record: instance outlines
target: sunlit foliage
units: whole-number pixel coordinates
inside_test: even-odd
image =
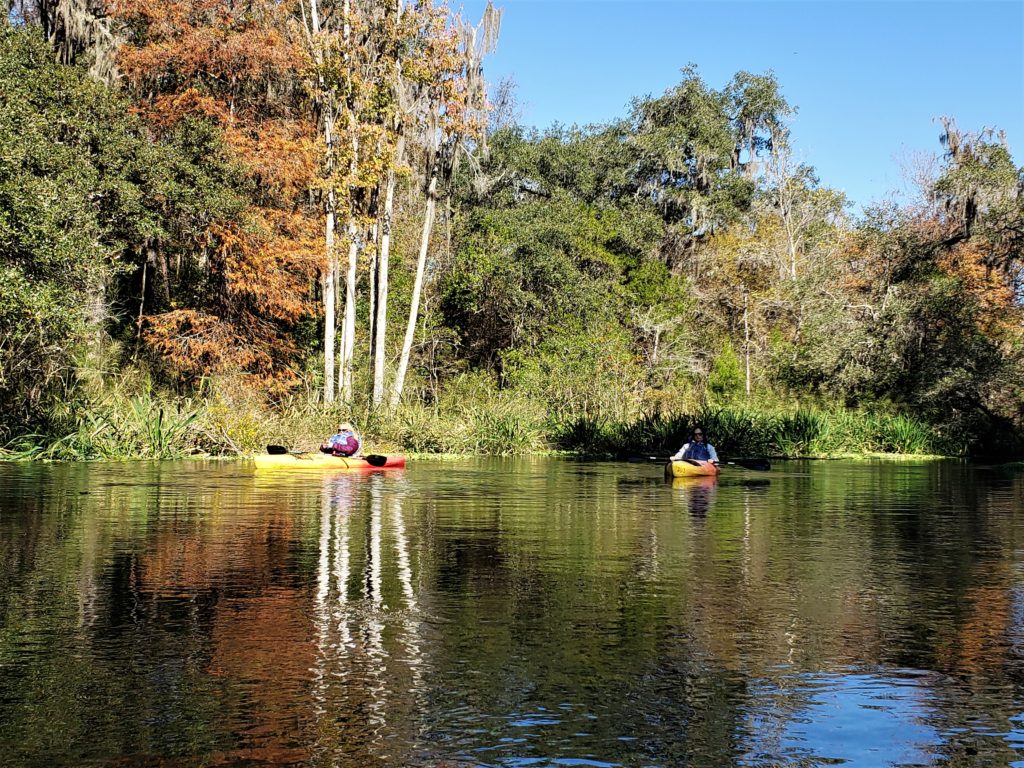
[[[138,371],[140,381],[178,397],[207,396],[222,410],[236,402],[324,416],[356,408],[401,439],[451,447],[439,423],[477,447],[559,445],[569,424],[598,440],[600,428],[728,407],[794,414],[771,445],[795,453],[827,445],[808,409],[825,409],[828,425],[843,425],[842,408],[886,420],[895,450],[937,446],[960,453],[1019,448],[1024,414],[1024,178],[1000,132],[966,133],[944,118],[941,156],[912,204],[879,204],[854,217],[843,194],[824,185],[813,168],[798,160],[786,123],[793,111],[774,75],[740,72],[718,89],[690,66],[666,93],[635,99],[624,118],[597,127],[559,126],[533,133],[515,125],[510,88],[502,88],[498,113],[489,113],[482,61],[496,40],[501,15],[490,7],[479,26],[435,3],[100,0],[49,5],[24,1],[0,28],[0,377],[5,437],[33,430],[89,431],[73,410],[99,408],[80,384]],[[204,433],[235,447],[227,422],[213,420]],[[427,439],[401,426],[409,413],[431,425]],[[104,370],[83,359],[109,345]],[[260,412],[231,424],[260,422]]]

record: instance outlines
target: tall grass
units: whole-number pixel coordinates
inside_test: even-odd
[[[8,456],[15,459],[76,460],[143,458],[163,459],[180,457],[204,451],[210,447],[198,427],[199,412],[187,401],[160,401],[148,392],[123,400],[111,398],[73,416],[73,429],[60,436],[35,434],[23,436],[7,449]]]
[[[450,383],[443,398],[429,404],[414,399],[393,412],[387,409],[373,410],[365,401],[349,406],[338,404],[326,406],[315,398],[298,396],[270,409],[256,397],[242,391],[220,388],[209,394],[199,421],[207,434],[217,436],[234,451],[245,453],[260,451],[268,444],[280,444],[297,450],[314,450],[322,439],[335,431],[340,421],[352,422],[363,436],[365,451],[503,455],[535,453],[549,449],[546,412],[533,400],[497,390],[481,377],[465,376]]]
[[[574,419],[558,425],[553,437],[560,448],[589,454],[615,456],[673,453],[685,442],[696,425],[702,425],[710,440],[722,455],[759,455],[797,457],[823,457],[847,454],[882,453],[927,454],[951,453],[950,448],[928,426],[905,415],[876,414],[857,411],[832,411],[803,408],[794,410],[722,407],[702,409],[691,414],[647,414],[629,423],[614,423],[586,418]]]
[[[314,397],[299,396],[270,408],[254,391],[224,383],[208,386],[199,400],[156,395],[147,382],[134,382],[134,393],[113,390],[87,404],[68,407],[52,434],[25,435],[0,453],[8,458],[59,460],[147,458],[174,458],[198,454],[244,454],[262,451],[268,443],[311,451],[343,421],[352,421],[363,435],[365,451],[503,455],[536,453],[553,449],[598,456],[667,455],[684,443],[696,424],[702,425],[722,456],[828,456],[871,453],[933,454],[954,452],[927,426],[906,415],[806,408],[712,406],[687,413],[655,412],[624,421],[592,416],[561,416],[547,413],[542,402],[521,393],[498,390],[485,378],[468,375],[453,381],[434,403],[410,402],[395,411],[374,411],[366,405],[326,407]]]
[[[435,405],[411,404],[392,414],[383,414],[369,419],[369,433],[383,442],[415,452],[502,455],[536,453],[550,448],[545,415],[534,402],[508,394],[491,393],[491,397],[483,399],[450,395]]]

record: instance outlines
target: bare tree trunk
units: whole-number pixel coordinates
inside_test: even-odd
[[[369,299],[368,326],[369,352],[369,359],[372,360],[375,341],[376,299],[376,276],[379,248],[378,239],[379,221],[374,221],[370,231],[368,241],[374,245],[370,255],[370,261],[368,265],[368,273],[369,283],[368,287]]]
[[[349,226],[349,245],[347,270],[345,284],[345,315],[343,325],[343,336],[340,349],[341,359],[339,374],[339,395],[342,401],[347,403],[351,401],[353,385],[353,361],[356,315],[355,287],[357,275],[357,262],[358,254],[357,231],[354,223]]]
[[[326,236],[326,260],[323,276],[323,299],[325,315],[324,336],[324,399],[326,403],[333,403],[335,399],[335,372],[336,298],[336,271],[334,251],[335,247],[335,224],[333,206],[330,201],[328,205]],[[329,194],[329,200],[333,197],[333,190]]]
[[[324,403],[333,403],[335,399],[335,381],[336,289],[336,273],[337,269],[335,251],[336,229],[336,203],[335,192],[332,185],[327,196],[325,237],[326,259],[324,270],[324,285],[323,298],[325,315],[324,336]],[[333,118],[329,114],[325,121],[325,137],[328,149],[328,158],[331,154],[333,142]],[[328,168],[333,164],[328,159]]]
[[[795,280],[797,276],[797,261],[801,243],[804,224],[801,223],[799,205],[799,190],[795,185],[801,183],[794,174],[800,169],[793,167],[789,147],[782,147],[773,151],[768,169],[769,176],[776,184],[775,199],[779,217],[785,233],[788,262],[788,270],[784,260],[780,265],[780,275],[784,275],[788,271],[790,279]]]
[[[415,276],[409,317],[398,367],[390,402],[392,408],[397,407],[400,402],[417,322],[427,252],[435,215],[436,205],[437,175],[434,171],[427,189],[427,201],[416,272]]]
[[[408,322],[399,359],[399,364],[391,394],[390,404],[393,409],[400,403],[419,314],[419,305],[423,287],[426,258],[436,214],[439,176],[449,180],[453,172],[460,147],[465,137],[457,132],[449,132],[445,141],[448,150],[443,157],[439,156],[444,111],[435,94],[428,103],[428,116],[425,135],[429,144],[426,167],[429,180],[426,191],[426,207]],[[468,98],[466,107],[471,113],[475,110],[486,116],[486,95],[480,62],[483,56],[494,49],[500,25],[501,14],[489,1],[480,25],[474,27],[462,22],[456,24],[464,59],[460,65]]]
[[[791,218],[787,215],[785,220],[790,260],[790,276],[792,280],[796,280],[797,276],[797,250]]]
[[[355,332],[355,288],[358,252],[356,213],[356,200],[352,198],[347,234],[349,239],[348,264],[345,283],[345,311],[342,337],[340,345],[340,360],[338,376],[339,394],[342,401],[347,403],[351,401],[353,385],[352,375]],[[348,129],[350,133],[351,147],[352,152],[349,165],[349,178],[354,181],[358,173],[359,143],[357,121],[354,106],[350,100],[348,104]],[[348,48],[351,36],[350,16],[351,0],[345,0],[343,7],[343,38],[346,48],[344,58],[347,64],[349,60]]]
[[[744,311],[743,318],[745,338],[745,345],[744,349],[745,359],[745,389],[746,397],[749,399],[751,392],[750,350],[749,309],[749,293],[744,289]]]
[[[325,168],[328,180],[328,188],[325,206],[325,259],[322,276],[324,315],[324,402],[329,404],[335,401],[335,346],[336,324],[336,275],[337,267],[335,251],[336,239],[336,195],[333,183],[334,157],[334,111],[324,91],[323,74],[318,77],[321,93],[318,97],[324,112],[324,136],[326,148]],[[318,66],[323,66],[322,54],[317,44],[322,31],[318,0],[309,0],[309,17],[306,30],[312,52]],[[305,6],[303,5],[303,17],[305,21]]]
[[[145,303],[146,288],[147,268],[147,262],[143,261],[141,277],[140,300],[139,309],[137,319],[137,341],[141,340]]]
[[[395,162],[388,171],[385,196],[384,211],[382,219],[381,240],[378,264],[378,290],[376,312],[372,404],[376,409],[384,400],[385,350],[389,280],[389,259],[393,218],[394,194],[396,178],[395,167],[403,160],[405,141],[404,135],[399,135],[396,147]]]

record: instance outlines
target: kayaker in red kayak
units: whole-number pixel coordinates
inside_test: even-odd
[[[321,444],[319,449],[321,452],[343,457],[351,457],[357,454],[361,446],[361,440],[350,423],[341,423],[337,433],[328,438]]]
[[[709,461],[717,465],[720,462],[715,448],[705,441],[705,436],[703,428],[698,426],[694,428],[692,435],[691,440],[683,445],[677,453],[671,457],[671,461],[678,461],[684,459],[689,459],[701,461]]]

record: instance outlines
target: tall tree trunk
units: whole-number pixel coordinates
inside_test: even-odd
[[[335,234],[335,219],[332,202],[333,190],[329,194],[326,233],[326,261],[324,269],[324,279],[323,299],[325,316],[324,333],[324,403],[333,403],[335,399],[335,377],[336,293]]]
[[[143,260],[141,276],[140,299],[136,325],[137,326],[136,339],[137,345],[141,340],[144,314],[146,290],[147,266],[147,262]]]
[[[798,251],[791,210],[787,208],[786,215],[784,218],[790,262],[790,278],[795,281],[797,277],[797,251]]]
[[[321,105],[324,112],[324,136],[326,148],[325,166],[328,182],[328,188],[325,205],[325,260],[322,277],[324,314],[324,402],[329,404],[335,401],[335,384],[336,282],[337,265],[335,252],[336,236],[336,194],[333,183],[334,157],[334,113],[325,89],[322,73],[318,77]],[[317,44],[322,31],[318,0],[309,0],[310,19],[307,30],[318,67],[323,67],[322,53]]]
[[[375,327],[374,366],[372,398],[373,407],[379,407],[384,400],[385,374],[385,350],[389,280],[389,260],[396,177],[395,168],[404,158],[405,136],[400,134],[397,141],[395,161],[388,170],[387,177],[378,266],[376,317]]]
[[[411,306],[398,368],[391,397],[390,404],[393,409],[400,402],[416,327],[427,252],[435,216],[436,206],[437,175],[436,170],[432,175],[427,190],[426,208],[412,296]]]
[[[749,293],[744,289],[744,310],[743,317],[745,340],[744,350],[745,358],[745,389],[746,397],[749,399],[751,392],[750,350],[749,313]]]
[[[377,294],[376,276],[379,248],[378,237],[379,221],[375,221],[369,233],[368,241],[374,245],[368,266],[368,296],[369,300],[368,323],[369,354],[368,359],[372,360],[375,341],[376,302]]]
[[[339,395],[342,401],[347,403],[351,401],[353,386],[352,382],[356,313],[355,287],[357,275],[357,262],[358,254],[357,231],[356,225],[352,223],[349,227],[349,243],[348,260],[345,284],[345,313],[343,325],[343,335],[340,352],[341,358],[339,373]]]
[[[352,397],[352,371],[355,331],[355,287],[358,253],[356,213],[357,200],[354,194],[350,191],[350,203],[351,209],[347,230],[349,242],[348,261],[345,284],[345,309],[342,338],[340,345],[340,360],[338,376],[339,394],[342,401],[348,403]],[[348,128],[351,142],[351,156],[349,164],[349,178],[353,184],[358,173],[359,144],[357,120],[354,105],[350,96],[347,105]],[[345,0],[343,7],[343,38],[345,45],[344,61],[348,64],[351,33],[350,17],[351,1]]]
[[[337,268],[335,251],[336,231],[336,196],[332,185],[327,193],[325,235],[326,261],[324,269],[324,283],[323,298],[325,315],[324,336],[324,403],[333,403],[335,399],[335,377],[336,291],[336,274]],[[333,164],[330,159],[333,151],[333,118],[328,111],[325,121],[325,137],[328,155],[328,171]]]

